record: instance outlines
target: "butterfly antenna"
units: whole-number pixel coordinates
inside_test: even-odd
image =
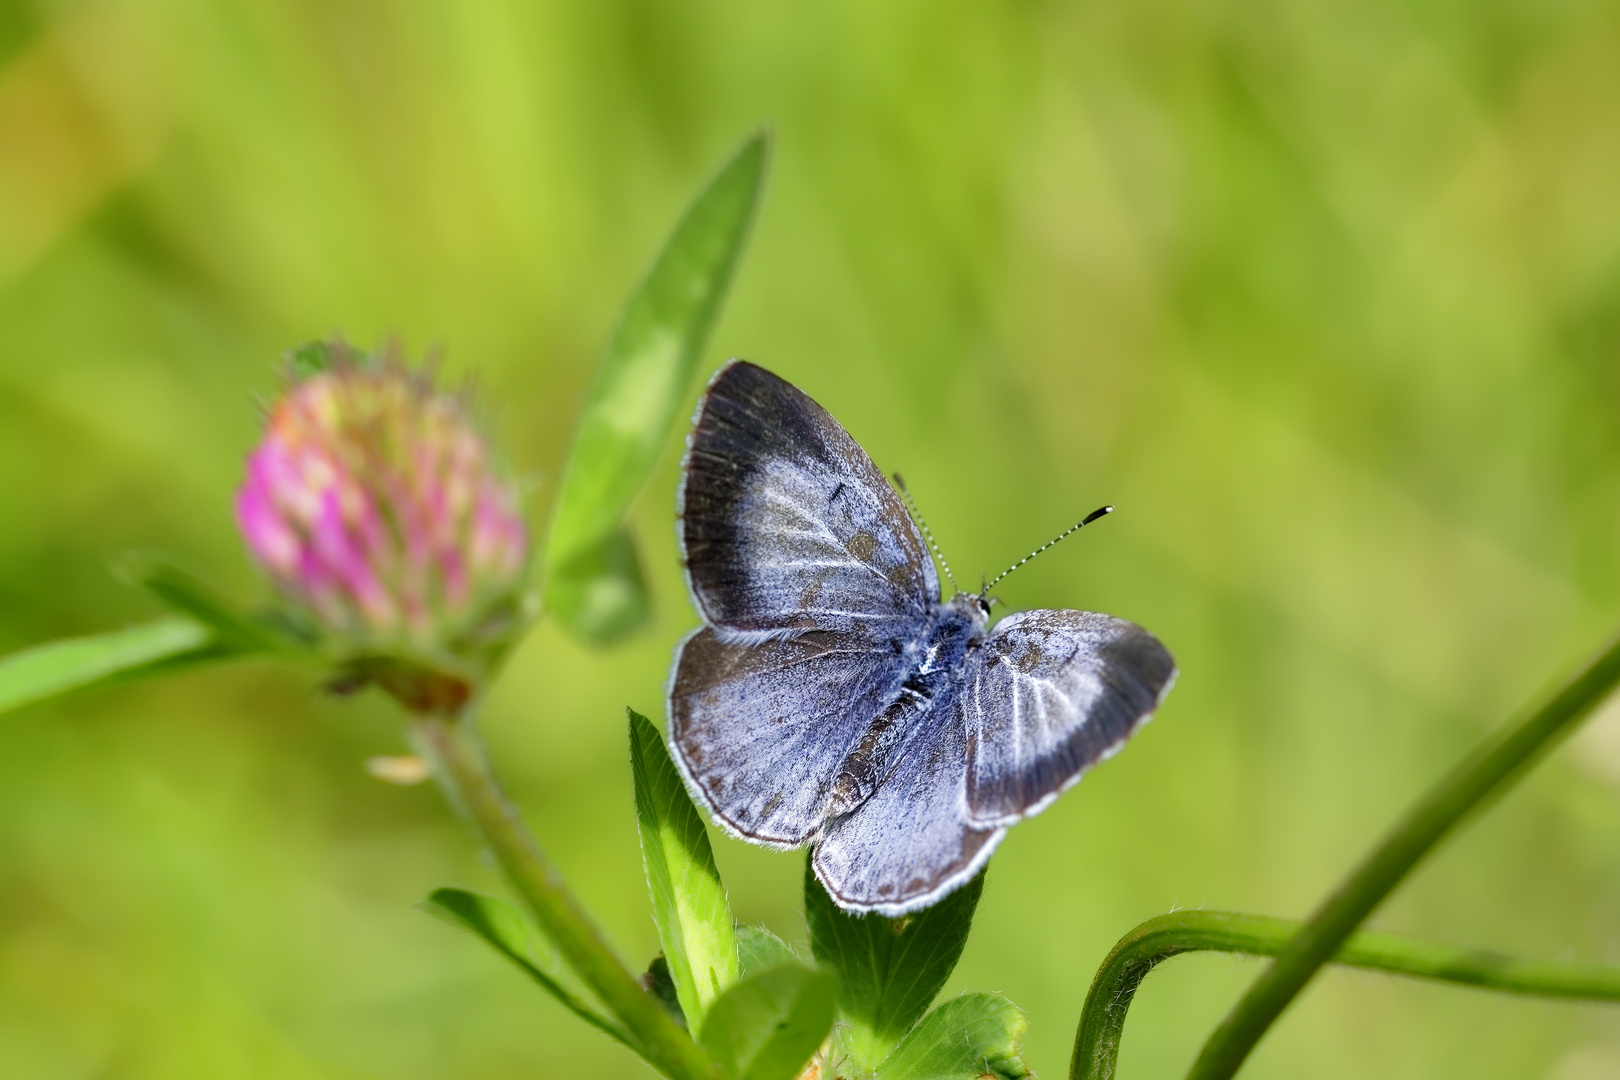
[[[1090,513],[1083,519],[1033,551],[1004,571],[985,586],[980,595],[987,595],[990,589],[1029,561],[1088,524],[1113,512],[1113,506],[1104,506]]]
[[[910,513],[920,528],[927,543],[943,569],[953,591],[960,592],[947,561],[920,512],[900,472],[893,473],[896,485]]]

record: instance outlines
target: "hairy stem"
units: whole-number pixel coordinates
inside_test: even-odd
[[[1120,940],[1099,969],[1087,997],[1078,1028],[1071,1063],[1070,1080],[1109,1080],[1114,1076],[1125,1016],[1141,981],[1160,962],[1184,952],[1205,950],[1277,957],[1286,950],[1302,925],[1299,921],[1228,912],[1182,910],[1144,922]],[[1524,959],[1499,953],[1466,949],[1392,934],[1363,932],[1351,936],[1330,959],[1340,964],[1518,994],[1596,1001],[1620,1001],[1620,967]]]
[[[437,776],[453,803],[464,813],[488,845],[514,889],[564,959],[633,1036],[636,1050],[665,1075],[678,1080],[718,1080],[718,1070],[653,996],[644,992],[634,974],[621,962],[584,908],[579,904],[501,790],[468,718],[426,717],[413,722],[414,741],[434,765]]]
[[[1245,994],[1206,1043],[1188,1075],[1188,1080],[1227,1080],[1234,1075],[1259,1039],[1317,972],[1404,877],[1467,815],[1520,779],[1541,756],[1610,693],[1620,679],[1620,644],[1618,640],[1563,684],[1548,701],[1518,723],[1506,725],[1490,737],[1429,791],[1314,913]]]

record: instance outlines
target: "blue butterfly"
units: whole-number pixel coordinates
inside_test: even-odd
[[[688,785],[728,833],[778,849],[814,843],[813,870],[834,901],[847,910],[895,916],[930,905],[978,873],[1009,826],[1046,808],[1090,766],[1112,755],[1161,703],[1177,672],[1170,653],[1145,629],[1105,615],[1068,610],[1020,611],[989,627],[989,597],[965,592],[942,601],[935,567],[915,521],[868,455],[824,409],[792,385],[754,364],[734,360],[715,375],[697,409],[678,498],[678,531],[689,590],[704,623],[677,650],[668,694],[669,744]]]

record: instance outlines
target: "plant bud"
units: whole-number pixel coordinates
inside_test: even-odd
[[[293,353],[291,386],[270,407],[264,437],[248,458],[246,478],[236,497],[236,517],[252,554],[274,580],[292,611],[317,627],[343,667],[334,687],[344,689],[375,682],[417,712],[454,712],[470,698],[480,679],[520,628],[529,540],[515,487],[504,475],[462,397],[437,391],[429,374],[408,369],[393,352],[371,357],[342,344],[307,346]]]

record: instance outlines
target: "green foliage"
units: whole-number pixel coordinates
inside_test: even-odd
[[[1344,880],[1292,938],[1213,1033],[1188,1074],[1195,1080],[1227,1080],[1236,1073],[1254,1046],[1323,965],[1386,898],[1450,832],[1487,801],[1511,788],[1555,745],[1611,695],[1620,680],[1620,641],[1615,642],[1567,680],[1551,697],[1517,721],[1496,730],[1461,763],[1434,785]]]
[[[763,970],[732,985],[715,1003],[699,1041],[732,1080],[793,1080],[823,1043],[833,1023],[835,1004],[835,978],[831,973],[816,971],[798,964],[788,964]]]
[[[623,1028],[597,1011],[544,970],[543,965],[554,965],[555,951],[532,920],[518,908],[500,899],[456,888],[442,887],[431,893],[421,904],[425,910],[448,923],[473,933],[509,960],[574,1014],[621,1043],[635,1050],[636,1043]]]
[[[548,577],[545,603],[549,612],[571,627],[585,640],[600,644],[616,641],[643,623],[651,613],[651,603],[635,542],[627,527],[619,525],[601,542],[586,550]]]
[[[27,649],[0,660],[0,713],[80,689],[174,674],[202,664],[272,651],[292,657],[309,643],[306,635],[291,623],[270,616],[248,615],[194,576],[160,560],[130,555],[119,563],[119,576],[148,590],[184,617],[169,618],[111,633],[53,642]]]
[[[80,689],[176,673],[200,664],[271,650],[286,650],[298,644],[291,631],[265,620],[245,615],[194,576],[158,560],[132,555],[121,564],[120,575],[148,590],[186,617],[165,619],[119,631],[43,644],[0,659],[0,713]]]
[[[193,575],[164,561],[144,556],[132,555],[121,562],[120,573],[124,578],[145,588],[174,609],[196,619],[212,629],[216,640],[224,647],[237,653],[282,650],[299,643],[287,624],[248,614]]]
[[[666,957],[661,953],[652,959],[641,981],[644,990],[656,998],[677,1021],[683,1029],[687,1028],[686,1018],[680,1004],[676,988]]]
[[[1189,910],[1165,914],[1138,925],[1117,943],[1097,971],[1082,1012],[1071,1057],[1070,1080],[1112,1080],[1116,1073],[1119,1045],[1128,1011],[1144,977],[1163,961],[1186,952],[1209,951],[1276,957],[1288,950],[1304,924],[1298,921],[1223,911]],[[1448,945],[1396,934],[1364,932],[1352,935],[1331,958],[1337,964],[1509,993],[1594,1001],[1620,1002],[1620,967],[1532,959]]]
[[[627,306],[601,362],[583,412],[555,508],[545,560],[548,610],[587,641],[604,644],[621,636],[645,619],[649,603],[632,540],[621,529],[624,515],[659,458],[688,393],[706,338],[720,309],[748,232],[764,179],[768,138],[761,133],[748,140],[706,187],[679,222]]]
[[[974,1080],[983,1076],[1002,1080],[1025,1080],[1033,1075],[1022,1057],[1022,1040],[1029,1026],[1021,1011],[1009,1001],[997,994],[968,993],[944,1003],[923,1019],[880,1065],[877,1075],[883,1080]]]
[[[155,622],[105,634],[60,641],[31,648],[0,659],[0,713],[86,687],[170,672],[189,665],[235,654],[219,644],[212,631],[187,618],[167,618]]]
[[[704,823],[692,801],[656,727],[645,717],[627,708],[638,824],[648,888],[665,956],[684,1016],[694,1034],[702,1032],[708,1007],[739,975],[738,946],[730,909],[714,861]]]
[[[799,961],[797,954],[778,936],[762,926],[741,925],[735,928],[741,974],[746,976],[755,974],[768,968]]]
[[[336,357],[342,354],[336,343],[318,340],[306,342],[287,350],[284,359],[291,374],[299,379],[308,378],[332,370]]]
[[[980,874],[930,908],[896,920],[873,914],[854,916],[839,909],[817,881],[807,859],[804,880],[804,904],[814,959],[833,968],[839,975],[840,1042],[854,1065],[863,1068],[874,1068],[921,1017],[945,983],[961,955],[983,887],[984,874]]]

